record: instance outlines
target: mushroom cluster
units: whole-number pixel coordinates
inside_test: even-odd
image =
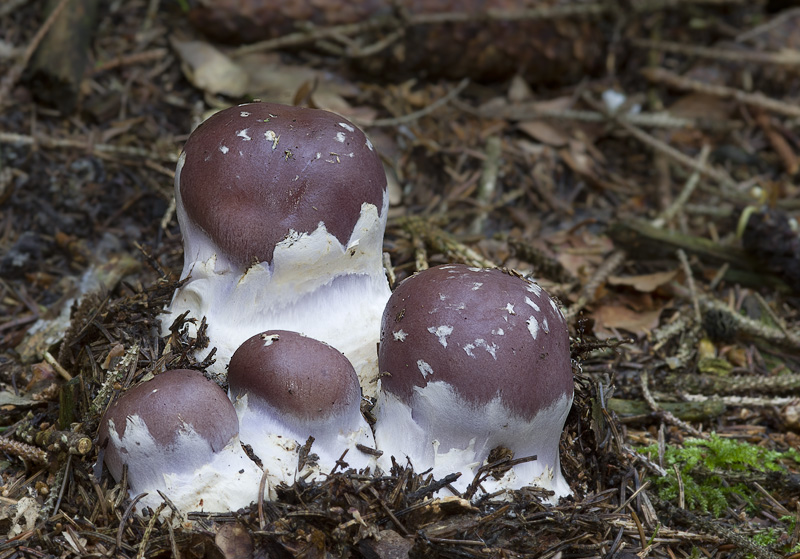
[[[441,478],[458,470],[463,475],[450,487],[462,492],[478,475],[480,489],[487,492],[537,485],[552,490],[554,499],[571,494],[559,464],[559,439],[572,402],[573,386],[567,324],[554,300],[536,284],[509,272],[453,264],[429,269],[404,280],[392,294],[382,268],[382,243],[387,214],[386,178],[379,158],[363,133],[341,117],[322,111],[255,102],[228,109],[210,118],[191,135],[178,162],[175,184],[178,217],[184,240],[183,280],[161,322],[165,335],[179,315],[207,320],[210,345],[198,358],[217,347],[211,382],[197,371],[166,371],[122,394],[102,417],[99,438],[110,472],[119,481],[126,465],[131,494],[149,493],[141,503],[154,507],[163,492],[182,510],[220,511],[241,508],[259,499],[259,486],[272,499],[276,484],[330,473],[340,467],[389,471],[394,460]],[[374,430],[361,413],[362,394],[376,398]],[[505,467],[490,470],[499,457],[505,457]]]

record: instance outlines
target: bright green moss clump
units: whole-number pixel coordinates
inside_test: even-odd
[[[755,495],[755,490],[747,482],[747,472],[765,472],[782,470],[779,461],[787,458],[800,462],[800,454],[796,451],[783,452],[772,451],[747,443],[712,435],[708,440],[698,439],[686,439],[681,447],[669,445],[665,448],[664,464],[668,475],[653,480],[661,498],[673,501],[677,500],[679,493],[679,485],[674,465],[676,465],[683,484],[686,507],[719,516],[729,504],[728,500],[732,494],[738,495],[750,504]],[[654,459],[659,452],[656,444],[640,449]]]

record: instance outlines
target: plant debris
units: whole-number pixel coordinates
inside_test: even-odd
[[[559,80],[531,80],[533,68],[506,56],[501,81],[489,81],[447,32],[459,14],[481,30],[494,29],[509,15],[448,11],[439,24],[428,12],[376,21],[370,13],[348,23],[317,17],[312,25],[287,19],[267,43],[230,47],[197,33],[179,2],[62,0],[27,2],[11,0],[0,6],[0,482],[0,559],[56,557],[357,557],[744,557],[800,557],[800,327],[797,154],[800,149],[799,11],[777,2],[705,1],[635,2],[631,5],[556,2],[543,6],[555,43],[538,45],[561,63]],[[197,363],[192,350],[209,345],[202,319],[194,339],[181,315],[162,339],[158,317],[176,289],[183,258],[172,190],[173,168],[187,135],[210,111],[253,97],[336,110],[365,129],[386,165],[391,203],[384,258],[393,285],[421,269],[448,262],[505,268],[535,279],[559,298],[571,327],[576,397],[561,442],[561,464],[575,496],[545,506],[541,488],[472,499],[449,489],[459,472],[439,479],[396,463],[390,472],[355,472],[344,467],[322,481],[278,487],[278,500],[223,514],[193,512],[182,519],[168,500],[145,516],[133,515],[134,497],[105,470],[96,440],[98,420],[111,401],[134,385],[172,367],[205,370],[215,355]],[[440,79],[441,61],[414,55],[400,76],[385,69],[415,32],[457,48],[460,59]],[[60,46],[91,61],[84,71],[75,64],[63,90],[46,91],[27,71],[44,66]],[[48,34],[65,14],[76,18],[73,5],[97,6],[95,25],[82,25],[80,41]],[[510,466],[501,451],[482,476]],[[493,31],[482,38],[489,49],[501,39]],[[588,74],[582,60],[603,60]],[[367,64],[353,58],[376,54]]]

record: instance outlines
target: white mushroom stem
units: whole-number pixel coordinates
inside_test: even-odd
[[[311,427],[286,417],[279,417],[266,405],[258,399],[245,395],[233,401],[242,426],[240,435],[243,442],[250,445],[263,464],[264,469],[278,480],[290,485],[299,477],[311,472],[307,479],[314,480],[320,475],[330,473],[346,449],[345,461],[349,468],[362,469],[369,467],[374,469],[376,462],[374,457],[357,449],[358,443],[372,449],[375,445],[371,430],[357,409],[344,417],[331,417],[323,424],[315,424]],[[309,431],[315,439],[309,452],[318,456],[316,463],[306,462],[303,469],[298,470],[301,447],[306,443]]]
[[[558,452],[561,433],[572,402],[571,394],[563,396],[529,420],[510,413],[499,396],[477,409],[475,405],[466,401],[446,382],[436,381],[414,389],[410,405],[403,402],[391,393],[382,393],[376,409],[376,445],[384,453],[378,463],[386,471],[391,465],[390,457],[394,456],[400,465],[405,465],[406,457],[418,473],[432,468],[433,477],[439,479],[456,472],[463,474],[453,485],[456,490],[463,492],[472,482],[480,467],[486,464],[485,458],[495,447],[503,447],[512,451],[515,459],[536,456],[535,460],[516,465],[499,479],[489,476],[480,486],[489,493],[509,488],[533,485],[554,491],[551,503],[572,493],[561,471]],[[431,433],[436,433],[436,438],[431,440]]]
[[[158,491],[166,494],[180,511],[198,511],[221,512],[243,508],[258,500],[258,490],[263,472],[244,454],[238,437],[234,436],[226,446],[217,452],[213,452],[207,440],[185,424],[170,448],[163,448],[151,435],[144,421],[136,415],[127,418],[123,436],[119,436],[113,420],[109,420],[109,444],[121,449],[135,449],[136,464],[128,469],[128,483],[132,497],[142,493],[147,493],[139,502],[138,510],[149,507],[155,510],[163,501]],[[118,479],[122,472],[112,472]]]

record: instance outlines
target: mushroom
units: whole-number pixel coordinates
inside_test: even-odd
[[[346,449],[345,462],[358,470],[374,465],[374,457],[356,448],[375,448],[372,431],[360,411],[361,394],[357,376],[351,364],[341,352],[327,344],[295,332],[272,330],[251,337],[240,346],[231,358],[228,375],[230,397],[234,404],[242,427],[241,436],[263,463],[265,470],[284,476],[284,481],[291,483],[297,471],[300,449],[310,436],[314,438],[310,451],[318,456],[317,462],[320,472],[328,474]]]
[[[257,500],[262,471],[244,453],[239,440],[239,425],[235,410],[222,389],[197,371],[180,369],[166,371],[128,390],[110,406],[101,420],[97,443],[104,449],[104,460],[114,479],[120,481],[123,475],[123,466],[127,466],[127,479],[131,496],[147,493],[140,501],[142,507],[156,508],[163,501],[157,491],[161,491],[182,511],[203,510],[209,512],[220,512],[239,509]]]
[[[382,263],[382,242],[387,216],[388,198],[385,173],[379,157],[364,133],[344,118],[326,111],[265,103],[252,103],[226,109],[210,117],[191,134],[179,159],[175,179],[176,209],[184,243],[184,266],[181,277],[187,281],[178,288],[161,324],[165,335],[176,317],[187,311],[193,319],[207,318],[210,347],[217,347],[216,362],[209,371],[223,381],[228,360],[237,347],[252,335],[274,328],[296,331],[330,343],[346,354],[356,368],[363,386],[374,394],[377,371],[376,347],[381,315],[390,292]],[[206,357],[208,349],[196,357]]]
[[[460,491],[466,490],[481,466],[494,462],[497,457],[536,458],[489,477],[481,485],[487,492],[536,485],[553,491],[556,498],[570,494],[570,489],[562,475],[559,459],[559,440],[574,396],[567,324],[555,301],[538,285],[519,276],[496,269],[473,268],[458,264],[430,268],[402,281],[389,300],[382,321],[379,366],[383,375],[376,410],[375,444],[384,453],[379,465],[387,469],[392,455],[402,464],[408,459],[418,472],[431,469],[437,478],[458,471],[463,474],[453,486]]]

